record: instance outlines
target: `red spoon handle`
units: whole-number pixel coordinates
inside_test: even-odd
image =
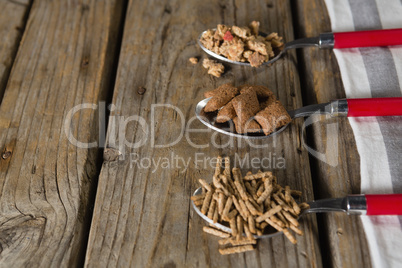
[[[367,215],[402,215],[402,194],[391,194],[387,195],[366,195],[366,199]]]
[[[334,33],[334,48],[345,48],[364,47],[385,46],[402,45],[402,29],[388,29],[386,30],[378,30],[364,31],[346,32]]]
[[[402,97],[397,97],[395,98],[373,98],[351,99],[347,99],[348,108],[348,112],[347,117],[371,116],[389,116],[402,115]]]

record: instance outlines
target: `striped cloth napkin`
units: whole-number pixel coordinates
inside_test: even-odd
[[[364,118],[349,118],[354,133],[361,162],[361,192],[368,194],[402,193],[402,117],[368,117]],[[389,47],[362,48],[334,50],[340,69],[347,98],[380,97],[402,97],[402,46]],[[402,28],[402,0],[325,0],[331,21],[332,31],[336,32],[378,29]],[[374,267],[402,267],[402,216],[361,216],[370,251],[371,260]]]

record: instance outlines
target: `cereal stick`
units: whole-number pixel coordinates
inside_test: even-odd
[[[255,221],[253,217],[251,216],[249,216],[248,219],[248,227],[251,233],[256,234]]]
[[[247,207],[245,203],[242,199],[239,199],[238,201],[242,210],[243,210],[245,218],[244,216],[244,220],[247,221],[248,216],[251,214]]]
[[[276,202],[283,207],[284,210],[288,211],[293,210],[276,194],[274,194],[272,195]]]
[[[236,180],[235,179],[234,183],[240,195],[243,200],[248,200],[248,197],[246,191],[241,184],[240,181]]]
[[[263,214],[255,208],[248,199],[247,201],[246,199],[245,204],[250,212],[253,216],[257,216],[257,215],[259,216]]]
[[[232,247],[223,249],[219,249],[220,254],[225,255],[229,254],[240,253],[248,251],[250,251],[254,250],[253,246],[251,245],[243,245],[245,246]]]
[[[260,229],[257,229],[256,233],[257,231],[257,236],[262,236],[263,234],[263,233]]]
[[[199,199],[201,200],[193,201],[195,206],[199,207],[200,205],[201,207],[204,201],[204,199]]]
[[[285,186],[285,200],[287,204],[290,204],[291,203],[291,199],[290,186]]]
[[[255,200],[253,198],[249,198],[248,200],[262,215],[264,211],[264,207],[261,203],[261,205],[257,204]]]
[[[271,198],[267,198],[263,201],[265,202],[263,203],[265,208],[272,206],[271,205]]]
[[[310,207],[310,205],[309,204],[304,202],[304,203],[299,204],[300,209],[303,210],[311,208]]]
[[[270,225],[276,229],[277,230],[281,232],[282,230],[283,232],[283,228],[276,224],[276,223],[269,219],[264,220]]]
[[[223,191],[222,190],[218,188],[218,189],[215,190],[216,193],[223,193]]]
[[[213,185],[217,188],[221,188],[219,187],[220,185],[220,178],[219,173],[218,175],[214,175],[213,178]]]
[[[235,167],[232,169],[233,178],[234,176],[234,181],[239,181],[240,183],[240,177],[242,176],[239,176],[240,170],[240,169]]]
[[[200,184],[208,191],[212,191],[212,189],[211,185],[208,184],[205,180],[201,179],[199,179]]]
[[[257,181],[256,180],[252,180],[251,182],[251,186],[252,186],[255,192],[256,192],[257,188]]]
[[[297,227],[299,226],[299,224],[297,220],[291,216],[288,212],[284,211],[282,211],[283,214],[288,221],[293,225]]]
[[[194,201],[203,200],[205,198],[206,194],[198,194],[200,195],[191,196],[191,200]]]
[[[233,203],[233,201],[231,197],[228,197],[227,201],[226,199],[226,203],[222,213],[222,219],[226,220],[228,218],[228,214],[231,207]]]
[[[266,180],[264,183],[265,190],[257,200],[258,205],[259,204],[262,204],[266,199],[270,197],[271,194],[273,189],[272,182],[271,180]]]
[[[244,225],[242,217],[238,215],[236,219],[237,219],[237,229],[238,233],[237,231],[236,241],[240,241],[242,239],[244,230]]]
[[[213,176],[213,182],[214,186],[218,189],[221,189],[224,193],[226,196],[230,195],[229,191],[228,190],[221,182],[220,175],[219,177],[217,176]]]
[[[221,245],[226,245],[231,243],[232,239],[232,237],[228,237],[230,238],[226,238],[218,240],[218,244]]]
[[[233,203],[235,207],[239,213],[243,218],[247,218],[244,213],[244,212],[241,207],[238,201],[234,195],[232,197]]]
[[[283,222],[285,227],[289,227],[290,225],[288,221],[283,214],[284,210],[281,211],[277,214],[275,215],[281,220],[279,221]]]
[[[264,184],[261,184],[258,189],[256,193],[256,194],[259,198],[263,193],[265,189],[264,188]]]
[[[268,172],[263,172],[250,175],[246,175],[244,178],[244,180],[250,180],[261,179],[265,177],[272,177],[272,172],[270,171],[266,171]]]
[[[301,236],[303,235],[303,231],[299,229],[295,226],[294,225],[290,225],[290,229],[292,230],[297,234]]]
[[[230,178],[231,176],[230,160],[230,158],[229,157],[225,157],[225,161],[224,159],[225,164],[224,175],[228,177],[226,178]]]
[[[227,218],[229,221],[236,216],[237,216],[238,212],[235,208],[234,210],[232,210],[229,214],[228,212]]]
[[[210,205],[208,211],[207,217],[211,219],[212,221],[215,212],[216,204],[216,200],[213,198],[210,203]]]
[[[283,190],[282,186],[278,185],[280,184],[275,184],[274,187],[274,192],[281,192]]]
[[[256,222],[261,222],[267,219],[272,216],[283,209],[282,208],[281,206],[277,206],[277,207],[271,209],[267,211],[267,212],[260,216],[256,218]]]
[[[230,225],[230,227],[232,231],[232,236],[235,236],[233,237],[237,236],[238,232],[236,221],[236,218],[232,218],[229,223]]]
[[[217,223],[219,219],[219,213],[217,208],[215,208],[215,211],[213,217],[213,223]]]
[[[301,213],[301,209],[294,199],[293,198],[291,195],[290,199],[291,197],[290,201],[291,199],[291,204],[293,209],[297,216],[298,215]]]
[[[204,233],[205,232],[219,237],[226,238],[230,237],[230,234],[225,232],[211,227],[205,226],[203,228]]]
[[[286,227],[285,229],[284,227],[283,232],[285,235],[289,240],[292,244],[297,244],[297,240],[295,238],[289,231]]]
[[[218,210],[219,214],[221,214],[222,215],[225,205],[226,198],[224,194],[223,193],[219,193],[218,198],[218,202],[217,200],[218,206]]]
[[[241,239],[240,241],[236,241],[236,240],[232,238],[230,244],[231,242],[232,246],[236,246],[247,245],[255,244],[257,243],[256,239]]]
[[[216,165],[215,172],[214,176],[219,176],[217,175],[221,174],[222,158],[223,157],[219,156],[218,155]]]
[[[248,225],[244,225],[244,231],[248,240],[255,240],[254,237],[250,231],[248,227]]]
[[[287,227],[287,221],[285,221],[285,222],[280,219],[279,218],[275,216],[271,216],[269,219],[278,225],[283,228],[286,227]],[[280,213],[279,211],[278,214],[275,215],[278,215],[279,217]]]
[[[248,193],[252,196],[256,194],[255,191],[255,190],[251,185],[249,182],[245,182],[244,184],[246,189],[247,189]]]
[[[297,190],[291,190],[291,195],[294,197],[300,197],[302,194],[302,192]]]
[[[232,187],[233,193],[234,195],[238,195],[238,192],[236,187],[233,181],[230,176],[227,176],[227,183],[228,181],[227,185],[230,185],[231,189]]]
[[[208,191],[204,200],[203,205],[202,203],[201,213],[205,215],[208,211],[208,207],[209,208],[213,193],[213,191]]]
[[[265,221],[260,224],[260,227],[263,231],[268,225],[268,223]]]
[[[225,191],[225,195],[231,195],[235,193],[231,185],[228,180],[227,176],[222,174],[220,175],[219,176],[219,177],[223,183],[222,185],[222,183],[220,184],[222,188],[226,188],[227,191]],[[228,192],[230,193],[227,193]]]
[[[279,211],[276,215],[279,219],[277,220],[282,223],[278,225],[282,226],[280,227],[286,227],[284,226],[288,227],[289,225],[288,221],[286,219],[283,215],[282,212],[284,210]],[[276,205],[275,202],[272,202],[272,206],[273,208],[278,206],[280,205]],[[273,217],[275,217],[274,215]]]

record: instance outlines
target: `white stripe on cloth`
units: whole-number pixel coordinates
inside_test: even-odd
[[[395,183],[396,178],[402,180],[402,174],[394,174],[401,169],[395,168],[400,163],[390,163],[387,155],[396,156],[402,153],[399,149],[402,143],[402,134],[392,137],[395,142],[396,146],[390,146],[390,141],[384,142],[384,134],[389,136],[391,125],[379,118],[369,117],[365,118],[350,118],[349,121],[353,130],[361,162],[361,189],[363,193],[402,193],[399,183]],[[355,31],[356,16],[360,16],[358,21],[368,23],[358,27],[371,28],[376,22],[374,17],[379,15],[380,23],[380,28],[402,28],[402,0],[373,0],[369,1],[357,0],[325,0],[331,21],[332,31],[336,32],[347,31]],[[393,216],[379,216],[375,217],[361,216],[369,247],[373,267],[399,267],[402,263],[402,240],[401,217]],[[341,50],[334,50],[339,66],[347,98],[373,97],[371,89],[375,89],[374,95],[387,94],[387,81],[375,81],[376,85],[370,84],[365,64],[368,64],[367,55],[372,51],[365,51],[364,59],[360,49],[345,49]],[[392,64],[400,87],[402,84],[402,46],[389,48],[393,59]],[[352,12],[351,4],[359,6],[359,10],[370,10],[369,5],[377,5],[378,14],[369,14],[362,12],[358,14]],[[383,92],[378,92],[378,85],[381,85]],[[388,93],[395,94],[395,88]],[[395,119],[398,123],[402,123],[401,119]],[[393,174],[389,168],[393,166]],[[378,72],[383,71],[378,67]],[[402,91],[399,87],[398,92]]]

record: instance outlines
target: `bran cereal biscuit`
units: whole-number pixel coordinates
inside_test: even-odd
[[[264,110],[267,107],[272,104],[276,101],[276,98],[273,94],[271,97],[267,98],[263,98],[261,99],[259,104],[260,106],[260,111]]]
[[[211,100],[209,100],[204,109],[205,112],[211,112],[215,111],[219,109],[225,105],[235,97],[239,92],[237,88],[230,84],[224,84],[216,89],[216,95],[215,93]]]
[[[257,85],[252,85],[254,86],[248,85],[243,85],[245,86],[240,86],[239,89],[241,94],[245,93],[250,90],[254,90],[256,93],[259,100],[263,98],[275,98],[274,93],[266,87],[265,86]]]
[[[264,110],[261,111],[256,114],[255,119],[261,126],[265,134],[268,135],[274,131],[274,130],[283,126],[291,122],[291,119],[288,113],[281,103],[277,100],[276,101],[267,106]]]
[[[241,125],[241,127],[245,127],[245,125],[249,119],[255,115],[259,110],[259,104],[257,96],[255,92],[256,91],[249,90],[242,94],[241,94],[235,97],[232,102],[238,118],[239,122]]]
[[[236,132],[240,134],[249,133],[255,133],[260,131],[261,130],[261,126],[253,119],[248,120],[244,126],[241,124],[238,117],[236,117],[233,119],[234,125],[235,123]]]
[[[233,106],[233,104],[231,100],[229,103],[228,103],[218,112],[216,120],[217,123],[223,123],[233,119],[236,117],[236,112]]]

